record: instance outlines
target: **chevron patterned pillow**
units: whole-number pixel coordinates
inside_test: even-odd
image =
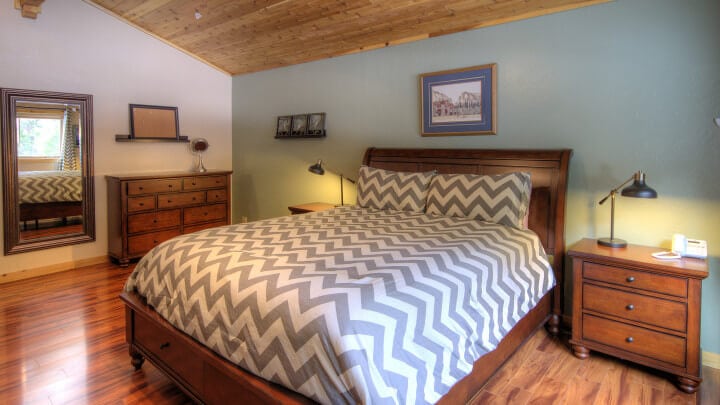
[[[483,175],[461,174],[438,175],[433,178],[428,194],[427,207],[427,214],[472,218],[505,225],[524,230],[523,219],[528,210],[531,190],[531,181],[530,174],[517,172],[497,175]]]
[[[435,172],[397,172],[365,166],[361,166],[359,172],[357,199],[357,205],[364,208],[388,209],[421,213],[425,210],[428,187]]]

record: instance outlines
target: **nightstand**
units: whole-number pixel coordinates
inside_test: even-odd
[[[292,215],[307,213],[312,212],[323,211],[335,208],[334,204],[325,203],[321,202],[315,202],[309,203],[296,205],[287,207]]]
[[[709,275],[707,261],[687,258],[670,260],[654,259],[650,254],[664,249],[629,244],[626,248],[611,248],[598,245],[596,239],[584,239],[569,248],[568,255],[572,258],[573,278],[573,292],[572,345],[575,356],[582,359],[588,358],[590,349],[675,374],[677,387],[687,393],[696,392],[701,382],[700,343],[701,281]]]

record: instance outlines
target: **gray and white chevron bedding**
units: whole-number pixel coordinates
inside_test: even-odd
[[[19,172],[18,181],[18,190],[20,203],[36,203],[61,202],[82,201],[82,178],[79,171],[34,171],[30,172]]]
[[[124,288],[129,291],[136,290],[160,315],[225,358],[259,376],[278,383],[322,403],[433,403],[446,393],[452,385],[471,372],[474,361],[495,348],[501,339],[554,286],[554,277],[538,238],[533,232],[470,219],[351,207],[332,210],[215,228],[174,238],[156,247],[139,262]]]

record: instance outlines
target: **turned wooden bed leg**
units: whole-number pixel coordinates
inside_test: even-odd
[[[133,347],[135,346],[130,345],[129,349],[129,353],[131,357],[131,363],[135,370],[139,370],[142,366],[145,360],[144,356]]]
[[[550,318],[547,322],[546,324],[546,328],[549,333],[553,336],[558,336],[560,331],[560,319],[559,315],[555,314],[552,314]]]

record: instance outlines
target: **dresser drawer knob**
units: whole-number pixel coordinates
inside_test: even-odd
[[[157,219],[153,219],[153,223],[157,223]]]
[[[168,199],[167,202],[168,203],[172,203],[172,200]]]
[[[626,278],[627,282],[633,282],[635,281],[635,277],[634,276],[630,276]]]
[[[634,341],[634,338],[631,336],[626,338],[626,342],[631,343]]]
[[[158,240],[153,240],[154,245],[155,244],[158,244],[159,243]]]
[[[169,342],[165,342],[160,345],[160,349],[162,350],[169,347],[170,345],[170,343]]]
[[[142,206],[140,207],[144,206],[144,203],[140,202],[142,203],[139,203],[139,206]]]
[[[632,311],[630,310],[634,310],[634,308],[635,308],[633,304],[628,304],[626,307],[626,309]]]

